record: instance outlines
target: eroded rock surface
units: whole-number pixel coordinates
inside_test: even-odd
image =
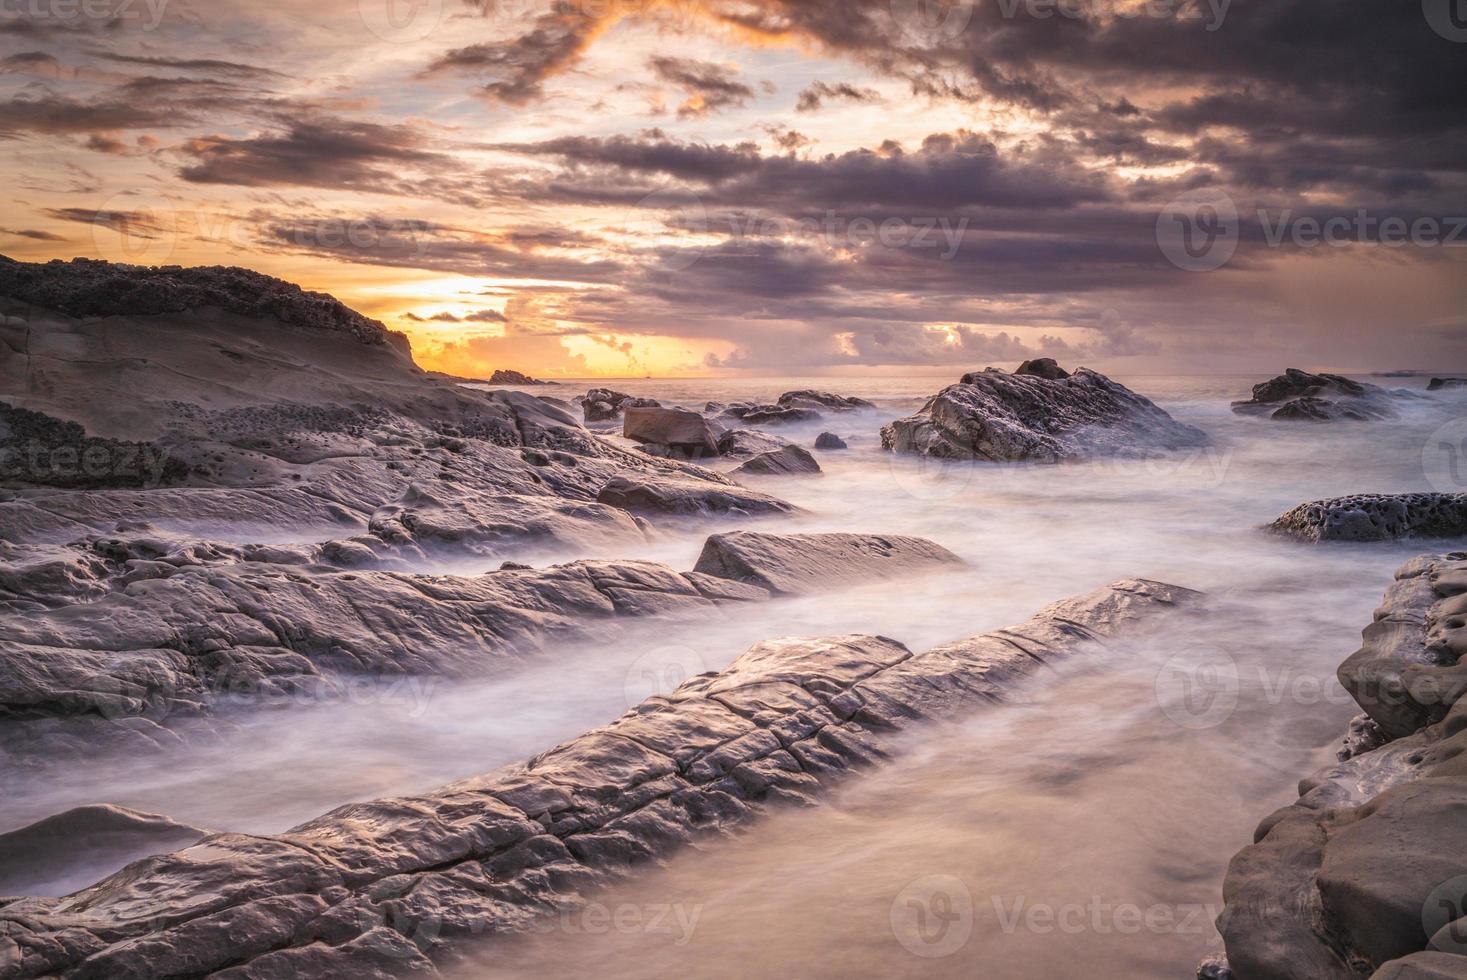
[[[1060,462],[1094,457],[1150,457],[1168,451],[1205,445],[1209,438],[1199,430],[1178,422],[1149,400],[1098,373],[1083,368],[1071,375],[1035,369],[1030,361],[1027,372],[1011,374],[993,369],[968,375],[930,400],[918,415],[896,421],[882,429],[883,446],[889,451],[963,460]]]
[[[1265,414],[1276,420],[1317,421],[1368,421],[1389,418],[1398,414],[1393,404],[1393,393],[1378,386],[1355,381],[1340,375],[1312,373],[1290,368],[1282,375],[1254,386],[1251,400],[1235,402],[1232,409],[1241,414]]]
[[[1129,581],[1048,608],[1023,625],[915,654],[892,639],[864,636],[776,640],[757,645],[723,671],[694,678],[666,697],[653,697],[614,722],[530,760],[420,796],[348,805],[274,838],[222,833],[176,853],[146,859],[73,896],[17,899],[0,906],[0,962],[15,980],[58,974],[78,978],[174,977],[384,976],[433,970],[473,940],[529,930],[539,917],[583,904],[588,893],[698,838],[733,831],[782,801],[809,804],[845,774],[889,756],[897,747],[894,735],[918,720],[945,716],[1004,700],[1006,689],[1048,662],[1137,629],[1196,594],[1156,583]]]
[[[597,501],[638,515],[683,517],[728,514],[751,516],[786,514],[797,511],[794,506],[767,494],[731,483],[714,488],[703,482],[670,475],[648,478],[617,477],[607,483],[598,494]]]
[[[141,858],[190,846],[209,832],[174,821],[166,817],[109,805],[90,805],[75,808],[18,829],[0,835],[0,895],[37,894],[43,883],[52,887],[43,894],[58,895],[77,890]]]
[[[630,407],[624,410],[623,435],[640,443],[667,447],[693,459],[719,455],[718,440],[706,419],[699,413],[679,409]]]
[[[1340,668],[1340,679],[1373,720],[1364,726],[1379,732],[1337,765],[1302,781],[1300,801],[1268,817],[1258,828],[1254,844],[1239,853],[1229,867],[1225,888],[1226,909],[1218,922],[1236,980],[1269,980],[1304,977],[1337,980],[1467,976],[1467,814],[1467,704],[1461,700],[1467,680],[1459,660],[1467,645],[1467,554],[1422,557],[1404,566],[1364,635],[1364,646]]]
[[[962,564],[962,560],[948,550],[926,539],[901,536],[838,534],[811,534],[777,535],[748,532],[734,532],[710,536],[694,569],[709,575],[754,585],[777,594],[806,594],[839,583],[884,578]]]
[[[734,470],[734,474],[777,475],[815,474],[822,472],[819,464],[807,450],[795,445],[787,445],[775,450],[761,453],[749,459]]]
[[[1308,541],[1381,541],[1415,537],[1430,538],[1460,537],[1467,534],[1467,494],[1415,493],[1411,494],[1364,494],[1312,502],[1289,511],[1270,525],[1270,530]]]

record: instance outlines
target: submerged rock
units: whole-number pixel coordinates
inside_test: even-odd
[[[1397,412],[1391,403],[1392,393],[1378,386],[1359,382],[1335,374],[1315,374],[1291,368],[1282,375],[1253,387],[1252,400],[1233,403],[1233,410],[1241,414],[1267,414],[1277,420],[1332,421],[1370,421],[1393,417]]]
[[[116,806],[99,804],[77,807],[0,836],[0,895],[37,894],[44,885],[48,894],[65,894],[83,887],[139,859],[189,846],[207,835],[208,831],[178,823],[169,818]]]
[[[1377,725],[1368,738],[1360,739],[1342,763],[1302,780],[1298,802],[1271,815],[1260,825],[1254,843],[1232,859],[1225,886],[1226,909],[1218,922],[1236,978],[1308,977],[1329,980],[1467,976],[1464,911],[1467,898],[1467,777],[1461,764],[1467,745],[1467,675],[1458,660],[1467,649],[1463,615],[1467,608],[1467,555],[1426,556],[1405,565],[1364,637],[1364,647],[1340,667],[1340,680]]]
[[[796,445],[787,445],[776,450],[761,453],[748,460],[734,470],[734,474],[779,475],[808,474],[820,473],[821,469],[818,463],[808,451]]]
[[[766,433],[743,429],[733,429],[720,435],[718,443],[720,455],[731,458],[746,458],[768,452],[776,451],[786,446],[793,445],[789,441]]]
[[[1209,439],[1201,430],[1179,423],[1154,403],[1098,373],[1083,368],[1071,375],[1027,362],[1028,373],[1010,374],[993,369],[969,375],[932,398],[918,415],[896,421],[882,429],[883,446],[890,451],[953,459],[1055,462],[1105,456],[1150,457],[1167,451],[1205,445]]]
[[[749,532],[735,532],[711,536],[706,542],[694,571],[757,586],[778,594],[804,594],[837,583],[893,577],[943,566],[960,566],[964,562],[949,550],[925,539],[912,537],[844,534],[811,534],[777,535]]]
[[[1355,495],[1303,504],[1283,515],[1269,526],[1270,530],[1312,542],[1333,541],[1380,541],[1406,538],[1459,537],[1467,535],[1467,494],[1416,493],[1412,494],[1375,494]]]
[[[827,432],[819,435],[816,440],[815,447],[817,450],[828,451],[833,451],[844,450],[849,448],[847,443],[837,435]]]
[[[1428,391],[1436,391],[1451,388],[1467,387],[1467,378],[1432,378],[1428,384]]]
[[[433,969],[432,961],[468,951],[470,943],[534,929],[540,917],[586,902],[589,891],[634,873],[691,842],[746,826],[780,803],[811,804],[844,776],[901,751],[900,731],[919,721],[989,707],[1021,679],[1080,649],[1136,631],[1196,594],[1156,583],[1129,581],[1050,607],[1021,626],[916,654],[892,639],[864,636],[774,640],[757,645],[720,672],[695,677],[667,696],[651,698],[612,723],[527,761],[420,796],[351,804],[273,838],[222,833],[176,853],[147,859],[70,897],[19,899],[0,906],[0,934],[15,952],[6,965],[14,980],[47,975],[192,977],[363,976]]]
[[[783,393],[777,400],[778,405],[785,408],[824,409],[838,412],[865,409],[873,409],[877,407],[871,402],[860,398],[844,396],[816,390],[806,389]]]

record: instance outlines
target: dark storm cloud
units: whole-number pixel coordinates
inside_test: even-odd
[[[162,128],[186,125],[191,120],[174,107],[163,104],[148,105],[109,99],[86,102],[52,94],[29,98],[17,97],[0,104],[0,137],[14,137],[21,134],[60,134],[102,132],[121,129]]]
[[[657,129],[639,136],[587,137],[565,137],[532,144],[512,144],[501,147],[524,153],[556,157],[568,164],[605,166],[636,174],[663,174],[677,178],[706,182],[718,182],[737,174],[755,171],[763,164],[756,144],[742,143],[732,146],[682,142],[670,138]]]
[[[189,182],[263,186],[285,185],[377,189],[407,193],[410,189],[402,168],[435,165],[446,159],[423,148],[423,137],[413,127],[331,119],[291,121],[284,131],[241,139],[220,136],[196,138],[186,143],[183,150],[198,162],[183,168],[179,175]]]
[[[424,72],[428,75],[458,75],[482,79],[481,96],[515,105],[523,105],[541,96],[545,79],[571,66],[592,39],[601,19],[594,12],[576,9],[579,5],[567,4],[555,12],[538,17],[533,29],[511,41],[477,44],[451,50],[433,61]]]
[[[678,108],[678,116],[682,118],[702,116],[725,108],[741,106],[754,96],[754,90],[736,78],[736,71],[727,67],[709,62],[679,57],[660,56],[650,59],[649,66],[660,79],[679,88],[691,97]]]
[[[64,237],[45,231],[31,229],[18,229],[0,228],[0,233],[44,242],[64,242],[69,240]]]
[[[214,59],[126,55],[107,52],[96,52],[97,56],[105,60],[118,63],[240,77],[261,79],[284,78],[283,74],[275,70],[246,64]]]

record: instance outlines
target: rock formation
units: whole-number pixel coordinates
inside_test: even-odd
[[[836,434],[828,432],[820,434],[817,438],[815,444],[815,449],[823,451],[833,451],[844,450],[849,448],[848,444]]]
[[[733,471],[735,475],[749,474],[760,475],[782,475],[811,474],[821,472],[819,464],[807,450],[795,445],[788,445],[775,450],[758,454],[742,464]]]
[[[1279,518],[1268,528],[1275,532],[1313,542],[1332,541],[1378,541],[1417,537],[1438,538],[1467,536],[1467,494],[1416,493],[1412,494],[1364,494],[1318,501],[1300,505]]]
[[[66,898],[23,898],[0,903],[0,962],[14,980],[57,974],[79,978],[345,976],[357,978],[428,972],[469,943],[532,929],[539,917],[584,903],[592,890],[669,855],[688,842],[743,826],[781,802],[811,804],[844,775],[901,750],[900,732],[918,721],[989,707],[1022,678],[1080,648],[1131,633],[1195,594],[1170,586],[1131,580],[1048,608],[1023,625],[916,654],[891,639],[865,636],[775,640],[757,645],[721,672],[694,677],[668,696],[651,698],[616,721],[530,760],[420,796],[347,805],[274,838],[221,833],[176,853],[146,859]]]
[[[620,417],[624,409],[628,407],[657,408],[662,406],[656,400],[639,398],[610,389],[598,388],[588,392],[582,399],[583,414],[585,422],[605,422],[612,421]]]
[[[1225,887],[1226,909],[1218,922],[1235,980],[1467,977],[1467,779],[1462,763],[1467,742],[1467,675],[1458,660],[1467,649],[1463,615],[1467,608],[1467,554],[1419,557],[1401,569],[1357,652],[1340,667],[1339,678],[1369,716],[1355,723],[1342,763],[1303,780],[1298,802],[1271,815],[1259,826],[1254,843],[1232,859]]]
[[[518,371],[501,369],[495,371],[487,383],[495,385],[516,386],[535,386],[550,385],[554,383],[535,379]]]
[[[89,805],[72,809],[0,836],[0,895],[35,894],[43,881],[53,888],[45,894],[64,894],[84,887],[134,861],[192,845],[209,832],[175,822],[166,817],[108,805]]]
[[[718,445],[720,455],[737,460],[777,450],[792,444],[789,441],[767,433],[744,429],[732,429],[719,436]]]
[[[1235,402],[1232,409],[1241,414],[1266,414],[1276,420],[1327,421],[1369,421],[1393,417],[1397,413],[1392,403],[1393,393],[1378,386],[1355,381],[1335,374],[1314,374],[1290,367],[1283,375],[1254,386],[1250,401]]]
[[[625,408],[623,435],[640,443],[667,448],[681,454],[686,458],[695,459],[719,455],[718,440],[706,419],[699,413],[677,409],[638,407]]]
[[[1444,378],[1434,377],[1428,382],[1428,391],[1435,391],[1452,388],[1467,387],[1467,378]]]
[[[1204,445],[1209,438],[1199,430],[1178,422],[1152,402],[1100,374],[1083,368],[1071,375],[1030,362],[1013,375],[993,369],[968,375],[930,400],[918,415],[893,422],[881,431],[886,450],[949,459],[1056,462],[1106,456],[1151,457],[1167,451]]]
[[[872,402],[858,398],[838,395],[833,393],[806,389],[783,393],[777,400],[777,405],[786,408],[824,409],[838,412],[877,408]]]
[[[938,566],[962,564],[961,559],[946,549],[927,540],[914,537],[841,534],[811,534],[777,535],[749,532],[732,532],[709,537],[694,570],[707,575],[756,586],[775,594],[806,594],[839,584],[888,578]]]

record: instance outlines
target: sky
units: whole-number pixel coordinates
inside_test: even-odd
[[[1467,370],[1467,0],[0,0],[0,254],[31,261],[84,256],[144,264],[243,265],[329,294],[407,334],[423,366],[475,377],[505,367],[547,377],[923,374],[948,376],[1039,355],[1116,372],[1275,372],[1287,366],[1342,370]]]

